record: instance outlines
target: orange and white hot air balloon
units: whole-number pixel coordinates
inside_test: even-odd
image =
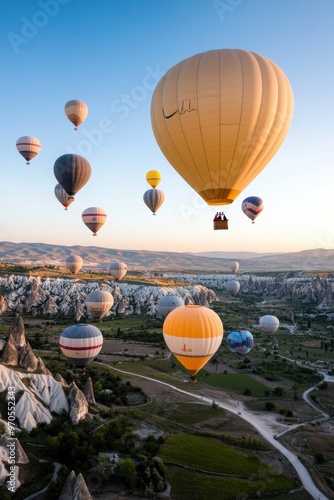
[[[97,236],[97,231],[103,226],[107,218],[107,214],[103,208],[97,207],[89,207],[83,211],[82,215],[82,219],[85,225],[93,232],[93,236]]]
[[[222,341],[223,335],[223,324],[220,318],[213,310],[203,306],[193,305],[187,305],[178,307],[171,311],[167,316],[163,324],[163,331],[164,339],[169,349],[179,361],[190,373],[192,382],[196,382],[196,375],[203,366],[208,362],[218,349]]]
[[[34,158],[41,150],[41,144],[39,140],[35,137],[31,136],[21,136],[16,142],[16,146],[19,153],[23,156],[26,161],[26,165],[30,165],[30,160]]]
[[[237,49],[220,49],[197,54],[182,61],[170,69],[161,79],[155,89],[151,104],[151,119],[153,131],[159,147],[168,161],[187,183],[210,205],[223,205],[232,203],[236,198],[267,165],[278,151],[289,131],[293,112],[293,93],[289,82],[283,71],[271,60],[256,53]]]
[[[77,130],[79,125],[85,120],[88,114],[88,108],[86,104],[82,101],[78,100],[69,100],[65,105],[65,113],[69,120],[75,125],[75,129],[73,130]]]

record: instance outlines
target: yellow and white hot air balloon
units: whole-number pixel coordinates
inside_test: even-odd
[[[147,172],[146,177],[147,182],[149,183],[152,188],[156,188],[159,184],[162,178],[162,177],[161,173],[157,170],[151,170]]]
[[[158,145],[168,161],[187,183],[210,205],[223,205],[232,203],[236,198],[266,166],[278,151],[288,133],[293,113],[293,95],[289,81],[283,71],[271,60],[256,53],[237,49],[220,49],[197,54],[182,61],[170,69],[162,78],[155,89],[151,104],[151,119],[153,131]]]
[[[78,100],[69,100],[65,105],[65,113],[68,119],[75,125],[75,129],[73,130],[77,130],[79,125],[85,120],[88,114],[88,108],[86,104],[82,101]]]
[[[210,359],[215,353],[221,344],[223,336],[223,324],[220,318],[213,310],[203,306],[191,305],[177,307],[171,311],[167,316],[163,324],[163,331],[164,339],[169,349],[180,362],[190,373],[192,382],[196,382],[196,375],[199,371]]]

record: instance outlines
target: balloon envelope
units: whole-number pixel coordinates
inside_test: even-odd
[[[147,182],[149,183],[152,188],[153,188],[157,187],[160,182],[162,178],[162,177],[161,173],[157,170],[151,170],[147,172],[146,177]]]
[[[238,281],[234,280],[230,280],[225,283],[225,287],[226,291],[232,295],[236,295],[240,289],[240,284]]]
[[[272,315],[265,315],[261,317],[259,322],[260,328],[263,332],[270,334],[275,333],[279,327],[279,322],[278,318]]]
[[[239,268],[239,263],[235,261],[233,263],[232,261],[230,265],[230,269],[233,273],[237,273]]]
[[[184,367],[194,376],[211,358],[220,346],[223,336],[223,325],[219,316],[213,310],[203,306],[191,305],[177,307],[168,314],[163,324],[163,331],[164,339],[169,349]]]
[[[236,330],[231,332],[227,337],[227,344],[230,350],[234,353],[238,355],[244,355],[248,353],[252,349],[254,342],[253,335],[248,331],[244,329],[239,329],[241,330]]]
[[[75,126],[75,130],[77,130],[77,128],[86,118],[88,114],[88,108],[86,104],[82,101],[78,100],[69,100],[65,105],[65,113],[68,118]]]
[[[127,270],[127,266],[125,263],[121,262],[115,262],[110,264],[109,269],[110,274],[113,276],[116,281],[120,281],[126,274]]]
[[[160,80],[153,94],[151,105],[151,120],[153,132],[159,147],[169,162],[187,183],[210,205],[231,204],[236,198],[266,166],[280,148],[288,132],[292,118],[293,108],[293,95],[288,79],[284,73],[274,62],[256,53],[237,49],[220,49],[197,54],[182,61],[170,69]]]
[[[260,198],[255,196],[251,196],[243,200],[242,205],[242,210],[247,217],[254,221],[256,218],[262,211],[264,207],[263,200]]]
[[[107,218],[107,213],[102,208],[98,207],[89,207],[83,211],[82,215],[82,219],[86,226],[93,232],[93,236],[96,236],[97,231],[103,226]]]
[[[110,310],[114,303],[113,295],[109,292],[104,290],[94,290],[87,295],[86,300],[86,306],[88,310],[93,316],[99,320]]]
[[[167,295],[159,299],[158,303],[157,304],[157,309],[159,316],[165,317],[166,316],[173,310],[178,307],[184,306],[184,302],[182,298],[178,296],[171,295]]]
[[[75,195],[88,181],[91,175],[91,167],[88,161],[80,155],[72,154],[66,154],[59,157],[54,164],[54,175],[65,191],[71,196]]]
[[[69,195],[59,183],[55,186],[54,191],[54,193],[57,199],[65,208],[65,210],[67,210],[69,205],[74,201],[74,197]]]
[[[40,151],[41,147],[41,143],[40,142],[36,137],[30,136],[22,136],[16,141],[16,145],[17,149],[22,156],[24,157],[27,162],[26,164],[30,165],[29,161],[35,157]]]
[[[75,324],[65,329],[60,336],[59,343],[62,353],[71,360],[74,365],[84,368],[97,356],[101,349],[103,344],[103,337],[101,331],[95,326],[87,324]]]
[[[65,262],[66,264],[67,269],[74,274],[75,274],[81,270],[83,264],[83,260],[80,256],[74,255],[70,255],[72,256],[67,257]]]
[[[153,188],[146,191],[143,196],[143,199],[145,203],[152,212],[154,216],[160,207],[162,204],[164,200],[164,194],[162,191],[155,188]]]

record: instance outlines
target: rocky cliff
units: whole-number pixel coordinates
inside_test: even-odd
[[[204,286],[195,284],[184,287],[180,286],[174,287],[163,287],[110,282],[104,281],[103,286],[96,282],[79,282],[74,279],[63,279],[45,278],[26,276],[10,275],[9,278],[0,278],[0,287],[2,291],[5,304],[2,309],[16,312],[20,314],[30,314],[34,316],[39,314],[60,315],[74,318],[77,322],[82,317],[90,317],[85,304],[86,296],[92,291],[99,288],[110,292],[114,299],[114,305],[108,314],[119,314],[126,315],[146,313],[150,315],[155,315],[157,310],[157,302],[162,296],[170,294],[180,296],[186,304],[195,304],[207,306],[216,298],[215,293]]]

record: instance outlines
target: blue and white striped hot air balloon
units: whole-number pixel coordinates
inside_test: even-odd
[[[75,324],[65,329],[60,336],[59,343],[62,352],[76,367],[84,368],[98,355],[103,345],[103,337],[101,331],[95,326],[87,324]]]

